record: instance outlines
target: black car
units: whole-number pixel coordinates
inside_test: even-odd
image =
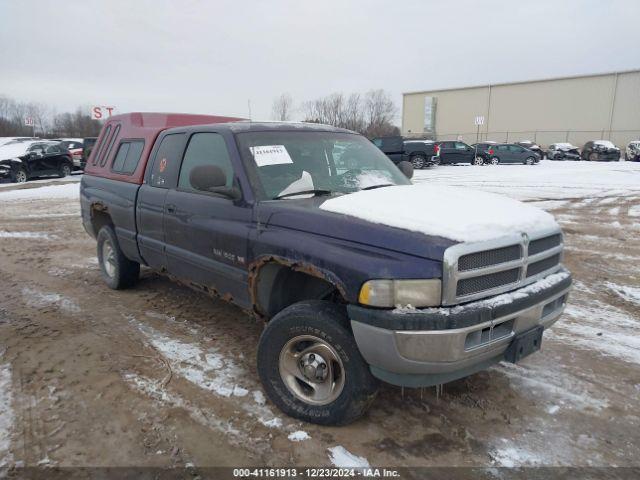
[[[415,169],[421,169],[425,167],[433,165],[435,163],[433,159],[436,154],[435,147],[435,142],[430,140],[406,139],[401,136],[389,136],[387,137],[378,137],[371,140],[386,156],[396,164],[402,161],[409,161]]]
[[[39,141],[37,142],[23,142],[5,146],[0,148],[0,179],[9,179],[14,182],[22,183],[33,177],[55,175],[59,177],[64,177],[70,175],[73,169],[73,161],[69,151],[61,147],[59,142],[49,142]]]
[[[516,144],[525,148],[529,150],[533,151],[539,155],[540,159],[543,159],[545,155],[544,152],[541,147],[534,142],[533,142],[529,140],[523,140],[525,141],[516,142]]]
[[[640,140],[639,140],[629,142],[626,148],[625,153],[625,160],[630,161],[640,161]]]
[[[469,163],[473,164],[476,157],[474,148],[461,141],[442,141],[437,144],[438,147],[437,152],[437,158],[440,164],[446,164]]]
[[[615,146],[611,141],[605,140],[593,140],[595,141],[590,141],[585,144],[582,150],[581,155],[584,160],[595,161],[620,161],[620,149]]]
[[[488,142],[475,143],[470,146],[474,149],[474,158],[473,165],[482,165],[490,163],[491,154],[490,151],[498,144],[495,142],[486,141]]]
[[[82,165],[84,169],[84,167],[96,143],[97,139],[97,137],[87,137],[83,139],[83,146],[84,144],[83,153]]]
[[[520,164],[533,165],[539,163],[540,159],[540,155],[517,144],[511,144],[504,143],[492,145],[486,152],[486,156],[489,158],[488,163],[493,165],[504,164]]]
[[[580,152],[577,147],[569,143],[555,143],[548,146],[546,154],[547,158],[551,160],[570,160],[577,161],[581,160]]]

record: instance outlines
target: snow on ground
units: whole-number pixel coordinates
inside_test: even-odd
[[[73,175],[62,178],[54,177],[49,177],[29,180],[26,185],[28,186],[42,184],[48,184],[54,182],[80,182],[82,175],[80,174],[71,174]],[[11,182],[4,183],[0,183],[0,189],[8,189],[13,188],[22,184],[18,184]]]
[[[558,227],[553,216],[542,210],[495,194],[448,186],[427,184],[421,185],[398,186],[358,192],[351,194],[329,199],[319,207],[324,210],[359,218],[371,222],[460,241],[482,241],[512,234],[516,231],[533,231]],[[438,208],[429,209],[430,205]]]
[[[350,452],[340,445],[334,447],[328,448],[330,461],[335,466],[339,468],[369,468],[370,465],[366,458],[355,455]]]
[[[0,202],[14,200],[31,200],[54,199],[62,199],[67,198],[77,200],[79,199],[79,183],[77,182],[60,185],[51,185],[33,188],[22,188],[4,191],[0,191]]]
[[[49,234],[45,232],[14,231],[6,231],[0,230],[0,238],[25,239],[51,240],[59,239],[54,235]]]
[[[56,306],[62,310],[71,313],[79,313],[81,310],[76,302],[57,293],[47,293],[31,288],[26,287],[22,289],[22,295],[27,305],[34,307]]]
[[[7,466],[13,460],[10,451],[10,442],[11,432],[13,428],[15,417],[13,409],[13,399],[11,375],[11,366],[8,364],[0,364],[0,468]]]
[[[444,165],[414,172],[413,184],[420,184],[461,186],[480,189],[486,191],[505,194],[513,198],[522,200],[543,199],[564,199],[582,197],[597,197],[619,195],[627,195],[633,192],[640,194],[640,162],[568,162],[543,160],[535,166],[516,165],[479,166],[463,165]]]
[[[288,439],[294,442],[298,442],[310,439],[311,438],[307,432],[299,430],[299,431],[292,432],[292,433],[288,435]]]
[[[623,286],[610,282],[605,282],[605,285],[620,297],[628,302],[633,304],[640,305],[640,288],[627,286]]]

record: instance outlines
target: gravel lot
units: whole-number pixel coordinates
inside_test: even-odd
[[[77,180],[31,183],[20,187],[1,185],[0,194],[0,465],[93,466],[180,466],[241,465],[518,466],[522,465],[637,466],[640,455],[640,210],[640,163],[543,162],[536,166],[445,166],[417,172],[415,182],[473,186],[532,202],[554,213],[566,231],[566,264],[574,273],[575,285],[566,314],[545,336],[543,350],[517,365],[506,364],[447,385],[438,397],[435,389],[414,390],[384,386],[368,415],[349,427],[330,428],[304,424],[284,416],[265,400],[254,368],[256,344],[263,327],[232,306],[192,291],[146,269],[134,290],[111,292],[99,278],[94,241],[85,234],[79,219]]]

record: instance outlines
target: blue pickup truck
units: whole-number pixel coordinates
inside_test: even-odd
[[[349,423],[363,414],[374,399],[380,381],[402,386],[417,387],[440,384],[464,377],[502,360],[515,362],[540,349],[543,331],[558,319],[567,301],[572,278],[562,264],[563,236],[551,215],[506,197],[446,187],[410,184],[411,168],[407,163],[395,165],[367,139],[353,132],[322,125],[296,123],[257,123],[220,117],[135,113],[112,117],[104,126],[89,159],[81,184],[82,219],[87,232],[97,240],[97,255],[105,283],[114,290],[134,285],[142,265],[185,281],[201,291],[228,300],[266,324],[257,348],[257,370],[269,399],[291,417],[329,426]]]

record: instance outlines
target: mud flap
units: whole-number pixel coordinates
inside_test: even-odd
[[[538,326],[516,336],[507,349],[505,353],[505,360],[509,362],[516,363],[525,357],[539,350],[541,345],[544,328],[543,326]]]

